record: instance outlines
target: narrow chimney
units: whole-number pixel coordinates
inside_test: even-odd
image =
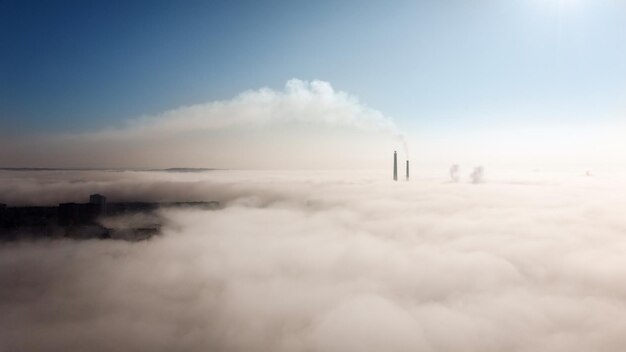
[[[406,160],[406,181],[409,181],[409,160]]]
[[[397,181],[397,153],[398,152],[394,151],[394,158],[393,173],[393,177],[394,181]]]

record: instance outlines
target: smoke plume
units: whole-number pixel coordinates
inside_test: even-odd
[[[381,164],[381,160],[371,159],[379,150],[393,150],[400,143],[408,156],[406,140],[392,119],[360,102],[355,96],[336,90],[327,82],[292,79],[286,83],[284,90],[262,89],[246,91],[231,99],[181,107],[153,116],[146,116],[129,120],[121,127],[94,132],[46,136],[29,136],[0,142],[0,165],[12,166],[87,167],[145,167],[162,168],[175,166],[190,167],[249,168],[365,168]],[[362,155],[361,161],[354,155]]]
[[[452,182],[459,182],[460,178],[459,174],[460,170],[460,168],[458,164],[455,164],[451,166],[449,170],[450,178]]]
[[[484,173],[484,169],[482,166],[478,166],[477,168],[476,166],[470,175],[470,176],[472,183],[476,184],[478,183],[482,183],[483,181]]]

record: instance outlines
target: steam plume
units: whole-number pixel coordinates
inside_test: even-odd
[[[284,90],[262,89],[246,91],[231,99],[181,107],[152,116],[146,116],[130,120],[121,127],[86,133],[18,138],[7,144],[7,148],[0,148],[0,164],[16,166],[23,165],[85,167],[159,167],[184,166],[235,168],[248,168],[289,167],[297,161],[311,168],[314,160],[320,160],[320,167],[333,167],[340,163],[345,164],[346,157],[333,158],[342,151],[354,155],[348,148],[359,150],[380,150],[383,140],[397,139],[408,158],[408,148],[404,137],[392,119],[360,102],[355,96],[336,90],[327,82],[291,79],[286,84]],[[314,153],[310,153],[310,143],[319,144]],[[275,145],[290,145],[277,152]],[[279,160],[276,155],[285,155]]]
[[[458,164],[455,164],[451,166],[449,172],[451,181],[454,182],[458,182],[460,177],[459,174],[460,168]]]
[[[483,182],[484,170],[485,169],[481,166],[478,166],[477,168],[476,166],[470,176],[471,178],[472,183],[476,184],[479,183]]]

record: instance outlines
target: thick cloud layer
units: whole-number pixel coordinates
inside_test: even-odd
[[[0,351],[132,350],[137,351],[533,351],[623,351],[625,344],[626,315],[625,252],[624,188],[619,177],[586,177],[576,174],[504,174],[488,168],[482,184],[472,184],[467,174],[457,183],[451,183],[445,168],[437,178],[416,174],[413,182],[390,182],[388,173],[218,172],[183,174],[132,172],[93,172],[3,173],[2,194],[8,191],[13,203],[31,203],[35,197],[50,203],[68,195],[79,198],[98,190],[115,199],[136,198],[175,200],[185,197],[222,200],[224,207],[218,211],[174,210],[163,213],[170,220],[163,236],[145,242],[97,241],[49,241],[2,244],[0,250]]]

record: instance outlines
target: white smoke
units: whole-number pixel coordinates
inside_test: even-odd
[[[417,179],[409,183],[393,183],[386,173],[283,172],[212,172],[196,174],[133,172],[90,172],[0,173],[2,192],[11,186],[13,202],[29,203],[66,197],[81,199],[94,188],[112,198],[177,200],[181,197],[222,201],[224,208],[218,211],[172,210],[162,214],[169,219],[164,236],[136,244],[119,241],[48,241],[0,244],[0,351],[289,351],[529,351],[624,351],[626,285],[619,278],[626,274],[623,210],[625,206],[623,175],[587,177],[578,172],[563,176],[542,172],[504,176],[492,173],[479,189],[469,184],[450,185],[444,177]]]
[[[396,138],[398,139],[399,143],[401,146],[404,153],[405,159],[410,159],[408,142],[405,135],[400,133],[396,133]]]
[[[482,166],[478,166],[477,168],[476,166],[470,175],[470,176],[472,183],[477,184],[477,183],[481,183],[483,182],[484,174],[484,169]]]
[[[267,88],[247,91],[230,100],[188,106],[165,112],[157,116],[146,117],[129,122],[129,128],[117,132],[132,133],[162,133],[166,134],[202,130],[218,130],[233,127],[244,127],[301,122],[333,126],[349,126],[367,130],[381,131],[397,135],[399,131],[392,120],[378,111],[361,104],[357,98],[344,92],[334,90],[330,83],[317,80],[309,82],[296,79],[287,81],[284,91],[278,91]]]
[[[460,168],[458,164],[455,164],[451,166],[449,170],[450,178],[452,182],[459,182],[460,178],[459,174],[460,172]]]
[[[284,90],[262,89],[246,91],[231,99],[181,107],[160,114],[129,120],[123,127],[88,133],[32,137],[13,140],[0,150],[0,164],[18,166],[122,167],[170,167],[174,166],[237,168],[316,167],[334,168],[356,160],[355,154],[372,155],[377,150],[393,149],[389,143],[400,144],[408,157],[408,147],[405,139],[392,119],[360,102],[355,96],[336,90],[327,82],[292,79],[287,82]],[[371,157],[361,163],[369,166],[373,165]]]

